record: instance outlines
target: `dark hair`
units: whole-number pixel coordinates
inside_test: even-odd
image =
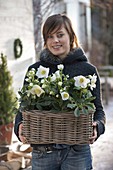
[[[58,31],[62,26],[63,25],[67,31],[70,37],[70,51],[74,46],[75,43],[77,48],[78,46],[79,48],[78,39],[77,41],[77,36],[75,34],[74,30],[73,30],[71,21],[66,15],[62,14],[56,14],[54,15],[53,15],[49,17],[48,17],[43,26],[43,31],[42,29],[43,33],[44,45],[46,45],[48,35],[54,32],[54,33]]]

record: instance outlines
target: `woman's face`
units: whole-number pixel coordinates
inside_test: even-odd
[[[47,48],[51,51],[50,52],[62,59],[64,59],[69,52],[70,50],[70,38],[68,33],[64,27],[63,25],[61,28],[62,29],[60,29],[56,32],[52,31],[54,32],[48,35],[46,44]]]

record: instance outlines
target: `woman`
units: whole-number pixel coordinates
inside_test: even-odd
[[[86,76],[95,74],[97,77],[96,87],[92,92],[95,97],[94,103],[96,108],[94,115],[93,132],[93,136],[88,140],[91,145],[100,135],[104,133],[105,129],[105,115],[101,101],[100,87],[100,83],[99,76],[95,67],[89,63],[83,51],[79,46],[77,38],[72,27],[71,21],[66,15],[57,14],[49,17],[46,21],[43,27],[43,34],[44,44],[45,48],[42,51],[40,55],[40,61],[37,62],[29,67],[28,70],[33,68],[37,69],[41,65],[45,67],[50,67],[50,74],[54,73],[57,69],[57,65],[62,64],[64,65],[63,73],[67,75],[68,74],[70,78],[80,75]],[[80,145],[75,145],[53,144],[46,145],[32,145],[33,149],[32,158],[32,169],[35,170],[88,170],[92,169],[92,162],[90,148],[90,144]],[[25,138],[22,134],[22,116],[19,111],[15,120],[15,132],[21,142],[25,142]]]

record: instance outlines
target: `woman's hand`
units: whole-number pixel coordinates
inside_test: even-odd
[[[97,127],[97,122],[93,122],[93,136],[89,139],[89,143],[92,144],[94,143],[97,137],[97,132],[96,125]]]
[[[23,127],[23,126],[22,122],[19,126],[19,137],[22,143],[26,143],[26,139],[23,135],[22,131]]]

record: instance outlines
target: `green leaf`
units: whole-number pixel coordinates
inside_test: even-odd
[[[78,107],[74,110],[74,113],[75,117],[79,117],[80,115],[80,111]]]
[[[36,107],[38,110],[42,110],[42,109],[41,105],[37,103],[36,106]]]
[[[67,104],[67,107],[73,109],[78,105],[75,104]]]
[[[95,107],[93,103],[87,103],[87,106],[93,109],[95,108],[93,107]]]
[[[39,104],[42,106],[49,106],[51,103],[51,101],[44,101]]]
[[[86,114],[87,115],[89,113],[88,108],[87,110],[84,106],[82,109],[82,114]]]
[[[88,110],[91,111],[95,111],[95,107],[92,107],[88,106]]]

